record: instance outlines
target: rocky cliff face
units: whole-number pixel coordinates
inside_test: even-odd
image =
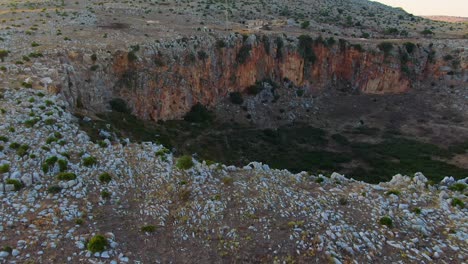
[[[337,41],[331,40],[313,39],[306,37],[295,38],[258,36],[254,35],[246,36],[234,34],[224,39],[206,38],[180,39],[171,43],[157,43],[140,47],[133,47],[133,51],[100,52],[93,58],[89,52],[64,52],[60,57],[64,73],[64,77],[60,86],[62,92],[72,105],[103,112],[108,106],[108,102],[114,98],[123,98],[133,110],[134,114],[141,118],[155,120],[180,118],[195,104],[213,105],[233,91],[243,91],[258,81],[266,79],[278,82],[288,79],[296,85],[312,91],[319,92],[328,89],[337,89],[354,93],[382,94],[406,92],[419,83],[446,75],[441,69],[432,46],[418,44],[411,49],[395,44],[384,52],[373,43],[351,44],[344,40]],[[459,78],[458,83],[463,82],[463,78]]]

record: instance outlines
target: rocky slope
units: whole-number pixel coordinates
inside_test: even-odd
[[[170,262],[190,262],[196,259],[202,262],[322,262],[384,263],[401,261],[407,263],[462,263],[467,261],[467,239],[466,178],[457,182],[450,177],[437,184],[432,184],[420,173],[410,177],[397,175],[390,182],[373,185],[355,181],[338,174],[326,175],[292,174],[284,170],[271,170],[268,166],[254,162],[242,168],[196,161],[189,158],[176,158],[160,146],[150,143],[138,144],[103,141],[98,144],[90,142],[86,134],[77,129],[76,120],[67,110],[67,103],[58,97],[27,89],[7,89],[2,91],[0,102],[0,128],[2,181],[8,183],[0,186],[2,212],[0,216],[0,233],[1,241],[0,262],[43,263],[85,263]],[[102,249],[93,248],[92,236],[102,233],[106,246]]]

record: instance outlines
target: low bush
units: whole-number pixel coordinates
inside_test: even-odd
[[[182,156],[177,160],[176,167],[180,169],[185,170],[192,168],[194,164],[191,156],[187,155],[183,155],[185,156]]]
[[[58,174],[56,175],[58,176],[56,176],[58,180],[65,181],[75,180],[77,177],[74,173],[66,172],[62,172]]]
[[[385,217],[380,218],[379,223],[382,225],[384,225],[390,228],[393,226],[393,222],[391,218],[387,216],[383,216]]]
[[[106,184],[110,182],[112,179],[111,175],[108,173],[106,172],[99,175],[99,181],[102,183],[106,183]]]
[[[98,234],[91,238],[87,245],[87,249],[93,253],[100,252],[104,251],[107,246],[108,246],[108,242],[106,238],[102,235],[100,235]]]
[[[97,164],[97,160],[96,158],[92,156],[84,157],[82,161],[84,166],[89,167],[93,166],[93,165]]]
[[[142,227],[141,226],[141,231],[144,232],[146,232],[151,233],[156,231],[156,227],[153,225],[147,225]]]
[[[16,179],[7,179],[6,182],[6,184],[10,184],[14,185],[14,189],[15,191],[19,191],[22,187],[24,187],[23,183],[20,181]]]

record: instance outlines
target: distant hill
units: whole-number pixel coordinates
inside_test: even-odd
[[[424,18],[436,21],[448,22],[453,23],[464,22],[468,22],[468,17],[464,17],[448,16],[423,16]]]

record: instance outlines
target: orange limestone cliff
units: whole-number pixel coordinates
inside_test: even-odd
[[[128,103],[135,115],[143,119],[160,120],[181,118],[194,104],[213,105],[234,91],[242,92],[248,87],[259,81],[267,79],[277,82],[281,82],[286,79],[303,88],[319,92],[326,89],[339,89],[355,93],[382,94],[407,92],[414,85],[424,80],[429,76],[439,76],[438,68],[431,65],[431,49],[417,46],[410,52],[403,47],[393,44],[391,51],[382,51],[377,47],[370,45],[365,47],[342,40],[336,42],[332,39],[313,39],[309,37],[295,38],[233,35],[226,39],[205,39],[179,40],[170,44],[160,44],[144,47],[139,51],[120,51],[114,52],[110,65],[102,65],[102,70],[98,72],[86,82],[79,83],[79,71],[69,72],[68,84],[62,84],[65,94],[76,104],[79,98],[80,104],[96,111],[102,111],[112,98],[122,98]],[[75,62],[69,58],[65,58],[72,66]]]

